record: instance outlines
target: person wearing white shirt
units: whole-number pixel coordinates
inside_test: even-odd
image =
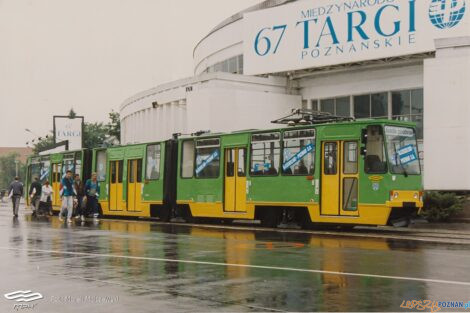
[[[52,215],[52,198],[53,190],[51,186],[50,185],[48,180],[47,179],[42,187],[41,200],[40,198],[41,205],[49,215]]]

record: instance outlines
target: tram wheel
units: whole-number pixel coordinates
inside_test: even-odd
[[[171,214],[170,209],[166,207],[161,207],[163,208],[159,208],[157,212],[157,216],[162,222],[166,222],[170,221]]]
[[[281,216],[280,216],[279,212],[280,211],[273,208],[267,208],[269,209],[264,209],[261,215],[260,219],[261,223],[261,227],[272,228],[274,228],[279,224]]]

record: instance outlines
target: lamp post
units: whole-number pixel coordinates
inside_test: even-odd
[[[27,128],[25,128],[25,131],[30,133],[37,137],[39,137],[39,135],[38,135],[29,129]]]
[[[15,159],[14,164],[15,162],[15,166],[16,172],[15,177],[18,177],[18,167],[19,161]]]

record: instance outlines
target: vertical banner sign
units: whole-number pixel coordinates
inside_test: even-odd
[[[431,52],[435,51],[435,39],[453,37],[470,36],[470,0],[304,0],[268,9],[247,13],[244,16],[244,74],[255,75],[296,70],[408,55]]]
[[[67,140],[69,144],[69,150],[78,150],[82,149],[82,139],[84,119],[83,117],[76,117],[72,119],[66,116],[54,116],[54,128],[55,144]]]

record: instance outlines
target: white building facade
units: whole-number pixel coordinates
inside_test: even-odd
[[[292,109],[301,107],[342,116],[351,116],[357,118],[389,118],[416,122],[421,157],[424,165],[424,183],[426,189],[447,190],[470,190],[470,141],[470,0],[277,0],[269,0],[227,19],[211,31],[194,49],[194,77],[162,85],[134,96],[121,105],[122,144],[166,140],[174,133],[190,133],[202,130],[217,132],[274,127],[270,121],[288,114]]]

